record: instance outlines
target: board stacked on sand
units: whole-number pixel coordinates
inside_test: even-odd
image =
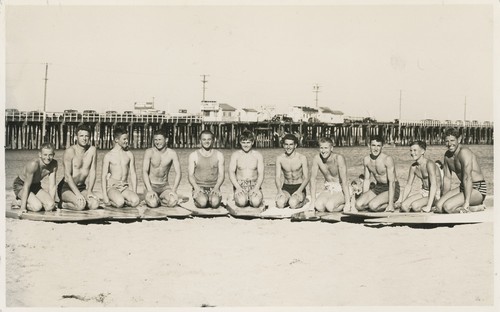
[[[180,207],[190,211],[193,216],[202,217],[208,217],[206,218],[216,217],[227,216],[229,212],[225,208],[221,206],[217,208],[200,208],[196,207],[192,199],[191,199],[186,202],[179,204]]]
[[[59,209],[52,211],[42,211],[38,212],[15,210],[8,209],[6,212],[6,217],[16,219],[37,221],[52,222],[90,222],[103,221],[108,219],[108,216],[105,214],[98,214],[91,211],[75,211],[64,209]]]
[[[101,208],[111,213],[110,220],[120,221],[135,220],[139,219],[144,220],[157,220],[168,219],[166,214],[147,207],[148,206],[129,207],[117,208],[109,205],[106,205]]]
[[[162,206],[155,208],[150,208],[151,211],[155,212],[155,211],[165,215],[169,218],[177,218],[181,219],[184,218],[188,218],[192,216],[192,212],[178,205],[174,207],[168,207]]]
[[[252,219],[259,218],[261,217],[261,213],[264,211],[265,207],[264,203],[259,207],[250,207],[252,206],[244,207],[238,207],[234,201],[235,200],[228,200],[226,204],[225,203],[225,207],[231,216],[235,218],[248,219]]]
[[[407,212],[403,213],[398,211],[394,212],[367,212],[345,213],[348,216],[360,219],[367,223],[379,223],[402,224],[445,224],[443,225],[456,224],[478,223],[487,222],[493,222],[494,218],[493,200],[493,196],[487,196],[482,206],[472,207],[472,209],[483,209],[485,210],[475,212],[450,214],[446,213],[441,213]]]
[[[282,208],[277,208],[274,204],[273,206],[269,205],[266,205],[264,211],[260,214],[261,218],[266,219],[281,219],[290,218],[295,214],[310,210],[310,204],[308,199],[306,199],[303,206],[299,208],[293,209],[292,209],[288,207]]]

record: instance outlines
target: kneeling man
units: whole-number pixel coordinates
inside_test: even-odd
[[[177,205],[178,199],[177,189],[180,183],[181,177],[180,163],[176,152],[167,147],[168,140],[162,130],[159,130],[153,133],[153,139],[154,147],[150,148],[145,151],[143,163],[143,179],[147,193],[146,192],[145,200],[148,207],[155,208],[161,205],[169,207],[173,207]],[[175,171],[175,179],[172,187],[170,187],[168,180],[169,173],[172,165]]]
[[[241,150],[237,151],[232,154],[229,166],[229,176],[234,188],[234,198],[235,204],[239,207],[245,207],[249,205],[253,207],[260,207],[263,201],[263,195],[261,189],[264,177],[264,164],[263,157],[261,153],[253,149],[254,140],[254,135],[251,131],[245,130],[242,133],[239,139]]]
[[[398,200],[400,192],[400,187],[398,182],[393,158],[382,152],[384,141],[381,136],[376,136],[370,139],[370,154],[364,158],[363,162],[364,168],[363,194],[356,200],[356,209],[361,210],[368,209],[375,212],[379,211],[394,212],[394,202]],[[372,175],[376,181],[376,185],[370,189],[370,178]]]

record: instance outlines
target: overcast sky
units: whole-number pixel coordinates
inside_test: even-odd
[[[192,113],[199,112],[202,95],[202,75],[206,73],[206,100],[214,100],[240,108],[275,107],[277,112],[288,112],[291,106],[315,106],[314,84],[319,84],[318,105],[342,111],[347,116],[370,116],[379,120],[391,120],[399,117],[401,89],[401,119],[463,119],[466,101],[466,120],[493,120],[493,8],[488,4],[474,5],[394,5],[223,6],[66,6],[63,1],[44,1],[45,6],[6,6],[6,107],[27,110],[43,110],[45,63],[49,63],[47,91],[47,111],[60,112],[66,109],[94,109],[99,112],[133,110],[133,102],[155,101],[155,108],[172,112],[185,108]]]

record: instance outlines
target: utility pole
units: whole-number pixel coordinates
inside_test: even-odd
[[[466,98],[467,98],[465,95],[464,107],[464,111],[463,124],[465,128],[466,114],[466,109],[467,105]]]
[[[401,122],[401,118],[402,104],[402,91],[400,88],[400,92],[399,107],[399,117],[398,121],[399,123]]]
[[[316,109],[318,110],[319,109],[318,104],[318,94],[320,91],[319,92],[320,86],[317,84],[316,83],[313,87],[313,92],[316,93],[315,98]]]
[[[206,88],[205,84],[209,81],[206,80],[206,77],[208,77],[208,75],[203,74],[205,75],[201,75],[203,78],[202,83],[203,81],[203,93],[202,102],[205,102],[205,92]]]
[[[47,90],[48,72],[48,63],[45,63],[45,79],[44,95],[43,112],[43,116],[42,135],[42,142],[45,142],[46,128],[46,96]]]

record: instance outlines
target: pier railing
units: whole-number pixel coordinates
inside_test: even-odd
[[[464,144],[493,144],[493,122],[437,120],[409,120],[376,122],[370,119],[346,120],[342,123],[274,122],[269,121],[253,122],[229,121],[203,121],[202,117],[193,115],[144,114],[140,115],[111,113],[104,114],[71,112],[53,112],[45,114],[45,140],[54,143],[58,149],[66,148],[75,143],[75,129],[80,124],[87,124],[91,130],[91,143],[101,149],[110,149],[114,144],[112,134],[115,126],[126,127],[130,134],[130,143],[133,148],[147,148],[151,146],[154,131],[161,129],[166,133],[171,147],[178,148],[194,148],[199,146],[198,135],[203,129],[210,129],[215,135],[215,148],[239,148],[238,137],[247,128],[255,133],[257,147],[266,148],[280,147],[280,140],[285,133],[294,133],[299,139],[300,145],[306,147],[316,147],[318,139],[323,136],[332,138],[336,146],[349,146],[366,145],[372,135],[382,135],[388,144],[405,145],[414,140],[423,140],[430,144],[444,144],[444,133],[447,128],[454,127],[459,129]],[[44,116],[42,112],[35,111],[27,112],[14,112],[6,111],[5,149],[37,149],[41,146]]]

